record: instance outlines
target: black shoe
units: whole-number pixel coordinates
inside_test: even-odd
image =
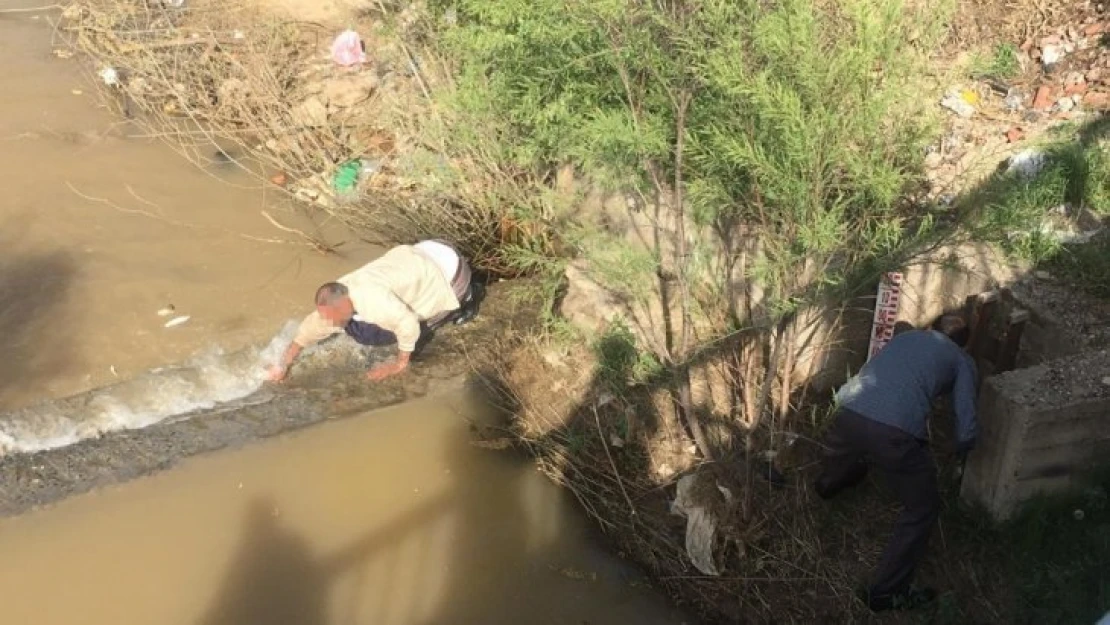
[[[877,595],[866,589],[859,591],[859,597],[869,608],[873,612],[880,612],[892,610],[903,611],[918,609],[932,603],[937,597],[936,591],[931,588],[911,588],[905,592]]]
[[[451,321],[456,325],[462,325],[474,319],[478,314],[481,301],[484,296],[484,285],[478,282],[472,282],[467,298]]]

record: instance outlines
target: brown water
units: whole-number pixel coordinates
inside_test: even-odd
[[[631,571],[597,545],[569,497],[534,469],[506,454],[469,446],[466,419],[485,417],[479,400],[456,394],[329,424],[242,450],[196,459],[172,472],[66,501],[55,507],[0,523],[0,621],[14,625],[277,625],[323,625],[676,624],[686,622]]]
[[[469,446],[466,419],[488,417],[480,399],[454,395],[325,425],[239,451],[198,458],[173,471],[74,498],[47,509],[0,522],[0,623],[17,625],[338,625],[682,623],[684,619],[599,544],[568,496],[521,459]],[[251,393],[260,383],[258,363],[280,348],[280,339],[260,350],[286,321],[302,314],[313,286],[371,258],[376,250],[353,246],[345,258],[320,256],[302,244],[258,241],[290,238],[260,217],[264,209],[297,228],[312,228],[276,198],[233,169],[197,170],[160,143],[140,139],[101,108],[77,62],[53,57],[48,25],[28,14],[0,14],[0,198],[0,454],[61,445],[111,429],[139,427],[168,415]],[[75,412],[39,402],[108,385],[117,384]],[[170,303],[190,321],[171,329],[156,312]],[[147,370],[193,358],[190,365],[166,371]],[[0,10],[33,3],[0,0]]]
[[[264,210],[286,225],[312,230],[273,190],[265,191],[254,178],[228,164],[199,170],[157,140],[131,137],[139,131],[102,108],[94,86],[78,59],[58,59],[52,54],[51,31],[44,14],[0,13],[0,272],[0,411],[42,399],[70,395],[130,377],[156,366],[183,361],[200,349],[233,349],[267,342],[287,319],[306,313],[313,288],[372,258],[376,251],[365,246],[343,246],[346,258],[324,256],[310,249],[299,237],[276,229],[260,213]],[[190,321],[169,329],[156,311],[170,304]],[[45,4],[28,0],[0,0],[0,10]]]

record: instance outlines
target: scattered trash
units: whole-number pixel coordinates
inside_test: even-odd
[[[1030,178],[1036,175],[1043,169],[1047,162],[1047,155],[1037,150],[1028,149],[1011,156],[1007,161],[1006,173],[1015,173],[1025,178]]]
[[[1082,521],[1085,517],[1085,512],[1081,509],[1077,509],[1073,511],[1073,516],[1076,521]]]
[[[1004,101],[1004,105],[1007,112],[1016,112],[1024,108],[1025,94],[1019,90],[1012,88],[1008,91]]]
[[[158,310],[157,313],[158,316],[164,317],[172,315],[175,311],[175,307],[171,304]]]
[[[115,377],[119,377],[119,376],[114,365],[111,365],[109,369],[110,369],[110,373]]]
[[[1052,110],[1059,112],[1067,112],[1072,110],[1075,106],[1075,101],[1070,97],[1067,97],[1058,99]]]
[[[948,93],[941,101],[941,106],[948,109],[961,117],[967,118],[971,117],[975,114],[976,110],[972,102],[969,102],[965,94],[972,93],[967,91],[961,93],[953,91]],[[977,95],[975,98],[977,102]]]
[[[360,182],[370,178],[381,170],[382,162],[375,159],[364,159],[361,161],[360,176]]]
[[[611,393],[607,392],[602,392],[598,397],[595,403],[595,407],[601,408],[611,403],[615,400],[615,396]]]
[[[331,46],[331,53],[333,61],[339,65],[346,67],[363,63],[366,61],[366,57],[361,39],[358,33],[352,30],[348,29],[336,37]]]
[[[83,91],[79,89],[74,89],[70,91],[72,92],[71,93],[76,96],[81,96],[83,93]]]
[[[235,30],[233,33],[233,39],[237,40],[241,40],[245,39],[245,34],[243,31],[239,30]]]
[[[623,439],[614,433],[611,432],[609,442],[611,446],[618,449],[623,448],[624,444],[625,444]]]
[[[119,85],[119,74],[113,67],[105,67],[98,72],[98,76],[105,85],[110,87]]]
[[[1104,385],[1110,386],[1110,376],[1106,377],[1105,377],[1101,380]]]
[[[1041,60],[1046,71],[1051,71],[1058,62],[1064,57],[1066,53],[1064,48],[1058,44],[1043,46],[1041,53]]]
[[[74,53],[70,50],[66,49],[54,49],[52,53],[56,57],[60,59],[68,59],[72,57]]]
[[[1025,134],[1023,128],[1016,126],[1013,127],[1005,133],[1006,138],[1008,143],[1015,143],[1025,138]]]
[[[671,513],[686,517],[687,521],[685,543],[687,554],[695,568],[705,575],[716,576],[720,574],[714,559],[713,548],[716,537],[717,521],[710,511],[695,501],[694,490],[698,479],[698,475],[686,475],[678,481],[676,495],[671,505]]]
[[[162,5],[172,8],[182,8],[186,5],[186,0],[162,0]]]
[[[1034,277],[1041,280],[1049,280],[1053,279],[1053,275],[1047,271],[1039,270],[1034,272]]]
[[[357,185],[361,169],[361,164],[358,159],[354,159],[341,164],[337,170],[333,180],[333,187],[337,194],[342,197],[351,197],[357,193]]]
[[[164,324],[164,328],[170,328],[178,326],[183,324],[190,320],[191,317],[187,315],[175,317]]]

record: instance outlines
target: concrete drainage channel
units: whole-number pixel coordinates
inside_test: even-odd
[[[1097,462],[1110,456],[1110,305],[1037,281],[1029,281],[976,298],[976,335],[970,348],[986,378],[981,381],[979,450],[969,456],[961,489],[962,498],[982,505],[999,521],[1011,517],[1023,503],[1036,495],[1057,492],[1076,485]]]

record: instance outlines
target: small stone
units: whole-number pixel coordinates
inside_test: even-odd
[[[1006,132],[1005,135],[1008,143],[1015,143],[1021,140],[1025,137],[1024,130],[1020,127],[1015,126]]]
[[[1018,90],[1011,88],[1008,92],[1004,100],[1004,105],[1007,112],[1016,112],[1022,109],[1025,98],[1025,94]]]
[[[1106,377],[1103,377],[1101,381],[1104,385],[1109,386],[1110,386],[1110,376]]]
[[[622,438],[615,434],[610,434],[610,438],[609,442],[612,447],[617,448],[623,448],[624,444],[625,444]]]
[[[287,182],[287,177],[285,173],[279,172],[271,177],[270,180],[273,184],[280,187],[284,187]]]
[[[1066,97],[1058,100],[1054,106],[1054,109],[1058,112],[1067,112],[1072,110],[1075,106],[1075,101],[1070,97]]]
[[[1052,105],[1054,97],[1054,90],[1052,86],[1048,85],[1043,85],[1038,89],[1033,101],[1032,106],[1033,109],[1041,111],[1048,110]]]
[[[939,152],[933,151],[926,155],[924,163],[926,167],[930,169],[934,169],[942,164],[943,160],[942,156]]]
[[[1076,521],[1080,521],[1084,520],[1085,516],[1084,510],[1079,509],[1075,509],[1073,513],[1073,517],[1074,517]]]
[[[1051,280],[1053,277],[1051,273],[1043,270],[1039,270],[1034,272],[1035,278],[1042,280]]]

